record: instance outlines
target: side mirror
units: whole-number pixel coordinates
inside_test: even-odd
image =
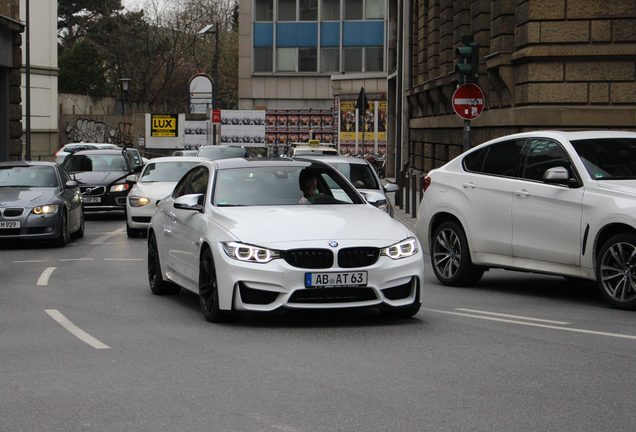
[[[203,194],[187,194],[179,197],[175,199],[173,205],[175,209],[187,210],[191,211],[195,211],[203,213],[203,207],[200,203],[203,197]]]
[[[399,186],[397,184],[393,183],[388,183],[384,185],[384,188],[385,192],[389,193],[390,192],[396,192],[399,190]]]
[[[385,195],[379,192],[371,191],[359,191],[364,197],[369,204],[375,205],[379,202],[382,201],[386,201],[386,199]]]
[[[543,176],[543,182],[547,184],[554,184],[567,186],[569,187],[574,186],[578,183],[574,179],[570,179],[568,170],[564,167],[558,166],[546,170]]]
[[[78,187],[79,183],[77,181],[73,180],[69,180],[64,184],[65,189],[73,189],[77,187]]]
[[[128,175],[125,179],[126,182],[131,183],[136,183],[138,178],[139,177],[135,174],[130,174],[132,175]]]

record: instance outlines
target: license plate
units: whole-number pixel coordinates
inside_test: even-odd
[[[20,221],[0,221],[0,229],[15,229],[20,228]]]
[[[363,286],[367,286],[367,271],[361,272],[343,272],[321,273],[305,273],[305,287],[324,287]]]
[[[83,197],[82,200],[85,203],[101,203],[101,197]]]

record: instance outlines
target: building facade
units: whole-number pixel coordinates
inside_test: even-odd
[[[411,168],[426,171],[441,165],[462,152],[463,121],[454,114],[451,103],[452,94],[458,83],[458,75],[454,70],[456,59],[455,48],[462,45],[462,36],[471,34],[480,45],[480,64],[479,83],[486,95],[486,105],[483,113],[471,125],[471,146],[505,134],[537,129],[607,129],[636,130],[636,2],[632,0],[397,0],[398,19],[403,19],[402,35],[408,43],[402,45],[405,119],[403,124],[401,157],[397,163],[408,163]]]
[[[387,69],[386,50],[388,33],[387,0],[250,0],[240,3],[239,74],[239,109],[263,109],[268,111],[269,118],[285,118],[285,124],[268,125],[268,142],[296,141],[307,137],[300,126],[294,130],[288,122],[317,114],[324,119],[326,111],[332,114],[331,125],[322,124],[316,129],[309,123],[311,133],[322,132],[321,139],[339,141],[345,152],[355,151],[356,143],[362,145],[362,127],[366,132],[364,136],[367,151],[386,151],[386,109]],[[362,87],[365,91],[369,103],[363,115],[358,112],[360,121],[355,123],[355,104]]]
[[[57,0],[20,0],[20,19],[32,28],[29,33],[29,77],[27,81],[26,44],[23,44],[22,91],[23,121],[23,141],[25,141],[25,155],[33,160],[49,160],[59,147],[58,128],[58,95],[57,24]],[[27,128],[30,128],[30,155],[26,155],[26,144]],[[30,122],[27,122],[27,107],[26,100],[27,94],[30,94]],[[30,1],[29,14],[27,21],[26,1]]]
[[[0,5],[0,161],[21,159],[21,110],[20,87],[21,43],[21,33],[25,27],[19,21],[19,0],[5,0]]]

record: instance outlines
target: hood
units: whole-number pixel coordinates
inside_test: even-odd
[[[107,186],[120,179],[125,177],[130,173],[126,172],[116,171],[117,172],[105,171],[88,171],[84,172],[77,172],[70,175],[81,184],[92,185],[102,185]]]
[[[37,188],[15,187],[0,187],[0,204],[3,207],[17,206],[15,207],[29,207],[47,204],[57,195],[58,189],[56,188]]]
[[[356,205],[299,205],[275,207],[220,207],[212,218],[241,241],[248,243],[257,243],[262,245],[280,243],[289,241],[336,240],[376,240],[382,243],[396,242],[412,235],[404,225],[392,218],[386,213],[368,204]]]
[[[162,199],[171,194],[176,186],[177,182],[144,182],[135,184],[130,193],[135,195],[147,197],[152,200],[157,200]]]
[[[620,193],[632,196],[636,196],[636,180],[597,180],[598,187],[603,189],[610,190]]]

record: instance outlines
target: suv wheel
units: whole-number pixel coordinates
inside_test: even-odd
[[[604,298],[616,308],[631,310],[636,309],[636,235],[628,233],[622,233],[614,236],[607,240],[602,247],[597,258],[596,272],[597,280],[597,284]]]
[[[476,284],[482,277],[484,269],[474,265],[471,260],[470,253],[466,237],[462,228],[457,222],[451,221],[447,221],[438,226],[435,231],[432,238],[431,261],[434,272],[439,281],[446,285],[453,286],[468,286]]]

